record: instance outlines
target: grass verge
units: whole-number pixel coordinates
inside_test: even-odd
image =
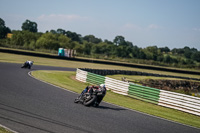
[[[107,77],[113,78],[119,80],[121,80],[123,76],[124,78],[125,76],[126,80],[131,81],[141,81],[150,79],[155,80],[185,80],[183,79],[177,78],[163,77],[148,76],[133,75],[123,75],[118,74],[114,75],[107,75]],[[197,80],[196,82],[198,82]]]
[[[105,95],[104,101],[114,104],[124,107],[141,112],[156,116],[173,121],[191,126],[200,128],[200,117],[190,114],[186,113],[176,110],[163,107],[149,103],[138,100],[125,96],[114,93],[110,91],[109,90],[106,96]],[[61,87],[75,92],[80,93],[84,89],[87,84],[86,83],[82,83],[76,80],[75,79],[75,72],[70,72],[52,71],[33,71],[32,74],[35,77],[39,79],[50,83]]]
[[[127,64],[133,64],[139,67],[139,66],[143,65],[141,66],[148,66],[160,68],[165,68],[175,70],[173,69],[179,70],[194,71],[198,72],[198,69],[184,68],[173,67],[160,65],[149,65],[153,63],[149,60],[150,61],[146,61],[142,59],[130,59],[122,58],[124,59],[116,57],[114,58],[110,57],[112,58],[106,58],[102,56],[102,57],[97,55],[97,56],[93,55],[91,59],[91,55],[79,55],[81,56],[76,56],[76,58],[83,59],[92,60],[90,61],[94,60],[103,61],[115,62]],[[57,50],[38,49],[32,50],[26,50],[22,48],[18,47],[20,48],[11,48],[1,47],[0,45],[0,49],[4,49],[8,50],[19,51],[30,53],[39,53],[48,55],[52,55],[57,56]],[[147,63],[148,62],[150,63]]]
[[[0,127],[0,133],[12,133],[12,132],[2,127]]]
[[[185,77],[198,78],[200,78],[200,75],[183,74],[179,73],[169,72],[153,70],[136,68],[119,66],[115,65],[109,65],[103,64],[82,62],[65,60],[55,59],[46,58],[30,56],[20,55],[16,54],[4,53],[0,52],[0,62],[4,62],[17,63],[23,64],[26,60],[32,60],[34,61],[34,65],[40,65],[57,66],[62,67],[79,68],[84,68],[101,69],[119,70],[128,70],[133,71],[146,72],[151,73],[168,75]]]

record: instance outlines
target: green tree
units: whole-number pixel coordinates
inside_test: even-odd
[[[77,45],[73,48],[78,52],[76,53],[84,54],[84,45]]]
[[[199,51],[195,48],[191,48],[192,53],[198,52]]]
[[[126,46],[130,47],[134,47],[133,46],[132,42],[127,41],[125,42]]]
[[[58,41],[60,45],[60,47],[65,48],[71,48],[70,44],[71,40],[71,39],[66,36],[61,34],[60,36],[59,34]]]
[[[17,46],[23,46],[25,42],[23,34],[21,31],[15,31],[13,34],[12,38],[11,39],[11,44]]]
[[[65,30],[60,28],[58,29],[57,30],[58,35],[59,34],[63,34],[64,35],[65,34]]]
[[[53,50],[57,50],[60,46],[59,42],[58,41],[58,36],[55,34],[50,33],[46,33],[44,34],[37,40],[36,44],[36,48],[41,48]]]
[[[10,28],[9,28],[5,26],[5,22],[1,17],[0,19],[0,39],[2,39],[6,37],[7,33],[11,33],[11,32]]]
[[[113,41],[114,44],[118,46],[119,45],[126,45],[126,42],[124,37],[122,36],[116,36]]]
[[[176,49],[178,48],[174,48],[173,50],[172,48],[172,53],[175,54],[184,54],[184,49],[182,48]]]
[[[116,49],[115,47],[117,46],[113,45],[113,43],[104,43],[104,46],[101,47],[104,47],[106,50],[104,53],[106,56],[111,56],[112,55],[112,56],[115,56],[115,49]],[[104,47],[105,46],[105,47]]]
[[[101,50],[102,47],[98,44],[94,45],[93,44],[91,51],[92,54],[102,54],[102,48]]]
[[[35,44],[37,40],[40,36],[40,34],[31,32],[29,31],[21,31],[23,35],[24,42],[23,47],[27,49],[35,49]]]
[[[77,45],[81,45],[77,42],[75,41],[70,41],[69,45],[69,49],[74,49]]]
[[[108,44],[113,44],[113,42],[106,39],[103,41]]]
[[[97,44],[103,41],[101,39],[97,38],[93,35],[87,35],[83,37],[83,41],[84,39],[85,41]]]
[[[192,51],[187,49],[186,51],[185,49],[184,55],[185,57],[190,59],[192,54]]]
[[[137,46],[133,46],[132,49],[132,54],[131,52],[132,56],[132,57],[139,58],[139,54],[140,50]]]
[[[157,61],[162,62],[163,62],[164,58],[164,56],[163,55],[159,55],[157,58]]]
[[[37,39],[42,35],[38,33],[34,33],[29,31],[13,31],[13,35],[11,39],[11,41],[12,45],[21,46],[24,48],[29,49],[33,49],[35,48],[35,44],[37,40]]]
[[[187,64],[185,60],[183,59],[182,58],[179,62],[179,64],[184,65],[186,65]]]
[[[167,47],[163,47],[159,48],[161,52],[165,52],[166,53],[170,52],[170,49]]]
[[[120,45],[121,46],[117,46],[116,51],[116,55],[119,57],[125,58],[129,58],[130,56],[131,51],[132,53],[132,49],[129,47],[124,46]]]
[[[67,31],[66,33],[65,31],[66,36],[70,38],[71,38],[72,41],[76,41],[80,43],[82,43],[81,36],[81,35],[76,33],[76,32]]]
[[[21,27],[23,31],[26,30],[32,32],[37,32],[38,31],[37,27],[37,23],[35,22],[29,21],[31,20],[26,20],[22,25],[22,27]]]
[[[53,30],[51,30],[49,31],[53,34],[57,34],[57,31]]]
[[[158,56],[160,55],[160,52],[158,48],[156,47],[158,46],[150,46],[145,49],[149,52],[147,52],[148,54],[148,56],[151,56],[149,58],[156,61]],[[147,56],[147,58],[148,58],[148,57]]]
[[[193,53],[191,57],[191,59],[196,60],[194,61],[200,62],[200,51]]]
[[[87,42],[83,44],[84,46],[84,51],[83,49],[84,54],[90,55],[91,54],[92,46],[94,44]]]
[[[164,58],[164,62],[170,64],[172,60],[172,59],[170,55],[166,55]]]
[[[106,56],[110,55],[110,51],[114,50],[113,49],[110,44],[104,43],[106,42],[101,42],[101,43],[93,45],[92,48],[91,52],[93,53],[91,54],[97,54],[106,55]]]
[[[143,48],[139,49],[139,53],[137,57],[140,59],[147,59],[146,56],[146,55],[143,49],[141,49]]]

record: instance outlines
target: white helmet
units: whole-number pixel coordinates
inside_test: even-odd
[[[101,88],[105,88],[105,84],[101,84],[100,86]]]

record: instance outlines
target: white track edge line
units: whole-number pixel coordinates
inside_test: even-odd
[[[1,124],[0,123],[0,127],[1,127],[13,133],[19,133],[15,131]]]

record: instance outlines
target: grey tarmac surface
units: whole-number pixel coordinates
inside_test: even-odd
[[[134,111],[102,102],[98,108],[90,107],[86,107],[80,104],[76,104],[72,101],[79,95],[50,85],[33,78],[28,75],[29,69],[21,69],[21,64],[4,63],[0,63],[0,124],[1,124],[17,132],[22,133],[199,133],[200,129],[187,126],[162,119],[147,115]],[[65,68],[42,66],[38,66],[34,65],[31,70],[58,70],[75,71],[75,68]]]

